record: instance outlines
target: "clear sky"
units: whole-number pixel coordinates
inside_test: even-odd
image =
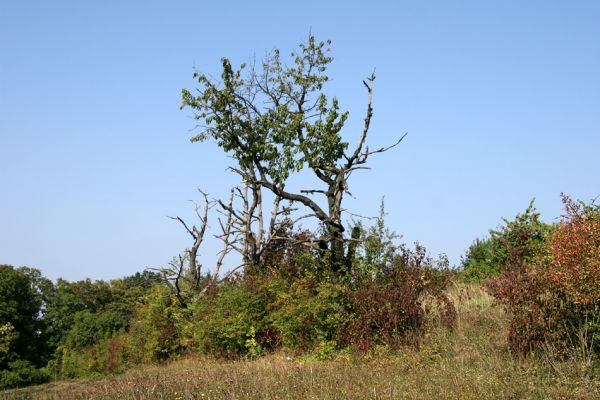
[[[561,191],[586,201],[600,194],[600,7],[599,1],[305,1],[239,2],[179,1],[3,1],[0,9],[0,263],[38,267],[47,277],[109,279],[163,264],[189,244],[188,236],[167,214],[192,218],[193,210],[187,199],[197,198],[197,187],[221,197],[234,180],[224,171],[229,162],[212,143],[192,144],[188,141],[193,123],[190,110],[179,110],[181,88],[194,88],[193,68],[218,75],[220,57],[228,56],[237,64],[277,47],[288,52],[311,31],[319,38],[333,40],[333,61],[329,91],[352,113],[345,133],[350,141],[357,136],[367,100],[361,81],[376,67],[375,113],[370,136],[372,146],[387,144],[403,132],[410,132],[398,149],[372,160],[373,170],[352,177],[351,186],[356,198],[346,203],[355,213],[376,215],[380,198],[385,195],[390,227],[403,235],[406,242],[420,241],[434,254],[445,252],[455,264],[473,239],[524,209],[533,196],[546,221],[553,221],[561,213]],[[207,243],[205,263],[210,264],[217,243]]]

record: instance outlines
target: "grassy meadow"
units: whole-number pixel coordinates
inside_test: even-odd
[[[565,363],[546,357],[516,359],[508,353],[506,343],[507,319],[502,310],[479,285],[456,285],[448,290],[457,307],[458,317],[456,331],[452,334],[441,331],[431,333],[420,348],[391,353],[382,348],[364,356],[341,353],[331,360],[321,361],[308,358],[291,358],[284,351],[257,359],[227,362],[206,358],[194,358],[184,359],[160,366],[151,366],[133,369],[123,374],[102,379],[67,380],[21,389],[8,390],[0,393],[1,399],[277,399],[600,399],[600,374],[590,366],[586,358],[576,354]]]

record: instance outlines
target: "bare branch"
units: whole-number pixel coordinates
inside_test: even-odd
[[[406,133],[400,137],[395,143],[386,147],[383,147],[377,150],[372,151],[368,151],[368,148],[367,150],[363,155],[365,161],[367,157],[373,154],[386,152],[387,151],[395,147],[400,144],[405,137],[406,137],[408,133]]]
[[[187,225],[181,218],[177,216],[178,217],[167,216],[167,218],[178,221],[183,225],[187,232],[191,235],[193,239],[196,239],[196,235]]]
[[[346,168],[350,168],[355,162],[358,158],[362,151],[362,148],[364,144],[369,130],[372,117],[373,113],[372,101],[373,89],[373,85],[375,78],[374,72],[368,79],[369,83],[368,85],[364,80],[363,83],[367,88],[368,92],[368,100],[366,116],[364,120],[364,125],[363,130],[358,143],[353,153],[350,157],[346,157],[347,161]]]
[[[218,276],[221,267],[222,267],[225,256],[231,251],[232,247],[232,241],[231,243],[230,238],[233,222],[233,212],[229,212],[225,225],[224,226],[219,218],[219,223],[223,232],[222,236],[216,236],[223,241],[223,250],[219,253],[219,257],[213,271],[211,275],[211,281],[215,282]],[[230,193],[230,198],[229,203],[226,209],[233,210],[234,189],[232,189]]]

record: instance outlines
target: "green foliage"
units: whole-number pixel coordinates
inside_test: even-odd
[[[77,349],[61,346],[59,349],[60,354],[57,355],[51,366],[57,369],[58,375],[64,378],[74,378],[96,376],[100,376],[124,372],[126,368],[132,366],[132,355],[137,350],[133,348],[128,335],[120,334],[104,339],[100,339],[91,345]]]
[[[386,216],[384,199],[382,198],[380,205],[379,215],[376,219],[375,224],[365,229],[361,223],[357,223],[353,229],[353,238],[355,241],[350,243],[354,248],[349,250],[349,262],[353,273],[361,275],[361,279],[369,279],[374,277],[383,269],[391,265],[396,254],[399,248],[395,242],[401,237],[387,227],[385,221]]]
[[[318,281],[313,275],[296,279],[289,286],[286,282],[276,281],[272,288],[276,294],[276,299],[272,306],[270,318],[274,327],[278,332],[282,343],[285,347],[302,351],[310,351],[319,345],[322,341],[330,342],[337,339],[340,329],[346,324],[348,317],[347,311],[349,302],[346,287],[340,282]]]
[[[16,268],[6,265],[0,265],[0,389],[44,382],[48,379],[47,373],[42,368],[47,360],[49,353],[47,343],[45,322],[42,317],[47,292],[51,286],[51,282],[44,278],[38,270],[24,267]]]
[[[479,282],[499,273],[499,267],[497,257],[499,242],[494,238],[493,237],[482,239],[477,238],[470,246],[466,254],[463,258],[461,263],[463,279],[468,282]]]
[[[505,225],[499,227],[498,230],[491,230],[492,239],[497,242],[493,258],[493,263],[499,266],[499,270],[511,266],[517,259],[527,263],[543,259],[549,257],[549,249],[547,239],[553,230],[553,226],[541,221],[540,215],[535,208],[533,199],[523,214],[518,214],[513,221],[504,219]]]
[[[515,260],[521,260],[525,262],[532,262],[549,256],[549,251],[547,239],[553,230],[553,226],[540,220],[540,215],[534,207],[534,200],[532,200],[527,208],[522,214],[518,214],[513,220],[503,219],[504,224],[495,230],[490,230],[490,238],[476,239],[470,246],[461,262],[462,276],[467,282],[478,282],[499,274],[503,268],[513,264]]]
[[[47,353],[43,335],[45,326],[41,316],[43,299],[38,286],[41,281],[39,271],[27,268],[16,268],[6,265],[0,265],[0,325],[1,329],[0,338],[0,370],[8,368],[9,363],[19,360],[25,360],[38,367],[42,366],[44,362],[44,357]]]
[[[49,345],[54,349],[64,344],[71,329],[76,322],[76,316],[81,313],[85,313],[89,315],[107,313],[125,324],[120,329],[126,328],[133,317],[137,308],[145,302],[146,293],[160,281],[157,274],[145,271],[125,278],[113,280],[109,282],[99,280],[93,281],[89,279],[71,282],[59,278],[56,284],[46,294],[44,322],[48,325]]]
[[[0,389],[25,386],[33,384],[39,384],[48,381],[49,377],[47,372],[44,369],[36,368],[30,361],[19,359],[9,363],[6,369],[0,370]]]
[[[13,350],[14,348],[14,343],[18,337],[19,333],[15,331],[14,326],[9,322],[7,322],[0,326],[0,365],[7,366],[10,361],[14,356]]]
[[[210,76],[200,73],[193,74],[200,84],[198,96],[186,89],[182,90],[182,107],[191,107],[196,113],[196,118],[202,122],[202,131],[193,137],[191,141],[203,141],[210,138],[238,161],[243,170],[253,163],[264,165],[265,173],[277,184],[284,183],[291,173],[301,170],[304,165],[332,165],[343,157],[344,150],[348,147],[339,134],[349,113],[340,111],[337,99],[328,100],[322,89],[328,78],[324,73],[332,59],[328,54],[328,42],[317,42],[311,34],[308,41],[291,54],[291,66],[281,59],[280,50],[275,50],[258,65],[252,64],[248,69],[244,63],[239,69],[234,69],[227,58],[222,59],[221,83],[213,81]]]
[[[182,348],[180,326],[188,317],[185,310],[180,307],[167,287],[158,285],[152,287],[145,297],[145,303],[138,308],[130,324],[129,335],[131,339],[132,351],[131,357],[134,363],[145,363],[162,361],[176,357],[181,354]]]
[[[107,305],[114,301],[109,283],[102,281],[96,281],[94,282],[89,279],[73,282],[69,282],[62,279],[58,279],[52,291],[49,295],[45,318],[49,326],[50,344],[55,348],[64,342],[65,339],[74,323],[74,319],[76,314],[83,311],[94,313],[103,311]]]
[[[312,356],[317,360],[324,361],[333,359],[338,353],[338,345],[337,341],[333,340],[329,340],[321,339],[316,346],[312,352]]]
[[[199,350],[222,357],[231,357],[243,355],[257,356],[265,348],[272,347],[274,343],[270,343],[265,317],[268,309],[268,293],[262,290],[256,282],[242,282],[232,281],[221,286],[213,296],[200,297],[192,306],[193,310],[193,322],[189,328],[190,333]]]
[[[108,311],[97,313],[92,313],[88,311],[82,311],[75,314],[74,318],[74,322],[66,338],[66,346],[71,349],[75,350],[79,350],[92,345],[103,339],[107,339],[115,334],[124,330],[127,322],[120,316],[114,312]]]

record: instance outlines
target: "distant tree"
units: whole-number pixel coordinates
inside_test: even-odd
[[[0,370],[8,368],[9,363],[19,360],[25,360],[40,368],[47,361],[45,357],[47,353],[43,336],[45,331],[42,316],[43,298],[37,284],[48,282],[42,280],[40,272],[29,268],[17,268],[7,265],[0,265]]]
[[[50,342],[51,346],[56,347],[63,341],[74,322],[74,316],[77,312],[84,311],[88,311],[94,313],[104,310],[105,307],[113,301],[113,294],[109,283],[102,281],[92,281],[89,279],[79,281],[71,282],[62,279],[58,279],[52,292],[48,297],[48,301],[45,319],[48,324],[51,337]]]
[[[469,281],[473,281],[477,282],[499,273],[499,267],[497,259],[498,241],[492,237],[482,238],[478,238],[471,244],[464,255],[461,260],[461,266],[465,279]]]
[[[155,285],[159,285],[163,283],[162,277],[157,273],[149,271],[144,271],[119,279],[110,280],[111,301],[102,307],[102,311],[110,311],[119,315],[123,320],[128,321],[132,318],[137,307],[141,304],[145,302],[145,296]]]
[[[135,274],[113,281],[113,284],[118,281],[127,289],[140,288],[147,290],[151,289],[152,286],[161,282],[161,278],[160,274],[150,271],[146,270],[142,272],[136,272]]]
[[[74,314],[74,322],[66,338],[66,345],[71,349],[81,349],[94,344],[100,340],[109,338],[113,335],[125,329],[127,322],[118,314],[111,311],[102,312],[93,314],[88,311],[82,311]]]
[[[503,270],[519,264],[516,260],[528,263],[540,258],[549,256],[547,239],[554,229],[553,225],[545,223],[540,218],[540,214],[536,211],[533,199],[523,213],[519,213],[513,220],[503,219],[503,224],[496,229],[489,231],[490,236],[482,239],[478,238],[470,245],[461,261],[463,276],[469,281],[479,281],[498,274]]]
[[[332,61],[327,47],[331,42],[317,42],[311,34],[307,43],[300,44],[299,50],[291,53],[292,65],[287,65],[281,57],[279,50],[275,50],[258,65],[253,61],[248,70],[244,64],[235,70],[227,58],[222,59],[221,82],[201,73],[194,74],[200,85],[197,94],[185,89],[182,92],[182,107],[189,107],[196,111],[200,132],[191,139],[195,142],[213,139],[228,154],[232,156],[237,164],[231,169],[240,175],[258,197],[261,187],[269,190],[278,198],[305,206],[326,228],[332,267],[338,271],[344,264],[344,227],[342,219],[344,195],[350,193],[348,181],[352,173],[360,169],[368,169],[365,165],[371,155],[386,151],[400,143],[404,136],[388,147],[370,150],[366,143],[373,113],[372,101],[374,74],[363,82],[368,92],[367,108],[363,128],[358,141],[353,150],[349,151],[349,143],[343,140],[341,133],[349,113],[341,111],[337,98],[328,98],[322,89],[327,80],[326,69]],[[306,167],[312,171],[322,186],[294,192],[285,187],[291,175]],[[322,206],[314,195],[323,196],[327,206]]]
[[[532,199],[526,210],[522,213],[518,214],[513,220],[504,219],[504,225],[502,225],[496,230],[490,230],[492,240],[496,242],[495,247],[494,255],[492,259],[494,264],[499,266],[500,270],[509,268],[521,262],[526,263],[530,263],[541,259],[550,255],[547,239],[552,233],[554,226],[543,222],[540,218],[540,214],[536,209],[534,203],[535,199]]]

